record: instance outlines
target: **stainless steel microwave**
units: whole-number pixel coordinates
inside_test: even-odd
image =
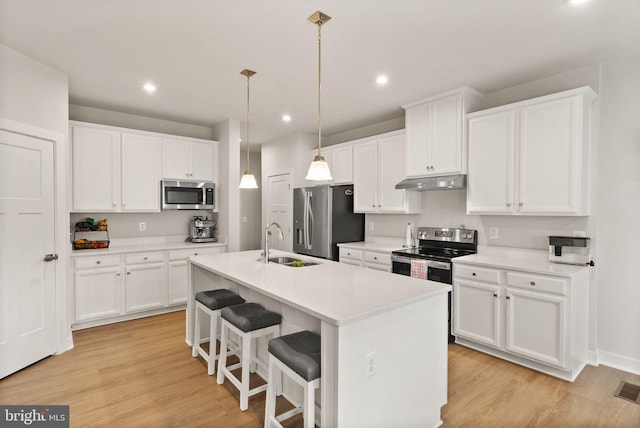
[[[161,188],[162,210],[215,210],[215,184],[210,182],[182,180],[161,180]]]

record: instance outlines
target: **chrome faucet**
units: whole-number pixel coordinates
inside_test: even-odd
[[[279,233],[279,237],[282,241],[284,239],[284,235],[278,223],[272,222],[265,227],[264,251],[262,255],[263,259],[263,263],[269,263],[269,238],[271,235],[271,226],[275,226]]]

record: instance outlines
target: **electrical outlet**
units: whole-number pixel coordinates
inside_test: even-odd
[[[248,217],[244,216],[242,218],[242,223],[247,223],[247,218]]]
[[[490,239],[495,240],[499,239],[499,228],[495,227],[491,227],[493,228],[490,228]]]
[[[370,222],[369,223],[369,230],[372,231],[374,230],[374,222],[372,221]]]
[[[371,351],[365,355],[366,364],[365,369],[365,377],[367,378],[375,375],[376,373],[376,351]]]
[[[139,222],[139,231],[143,231],[142,232],[146,231],[146,222]]]

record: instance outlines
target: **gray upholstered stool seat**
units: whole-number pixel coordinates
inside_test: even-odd
[[[244,304],[223,308],[221,313],[221,317],[242,331],[247,332],[275,325],[280,324],[282,317],[280,314],[266,310],[262,305],[255,303],[244,303]]]
[[[256,364],[266,369],[266,363],[257,359],[256,344],[251,342],[263,336],[266,340],[279,336],[281,315],[266,309],[261,305],[256,303],[244,303],[239,305],[222,308],[221,313],[222,323],[220,357],[218,364],[217,384],[223,384],[226,377],[240,392],[240,410],[245,411],[248,407],[248,398],[267,389],[267,385],[263,385],[249,389],[250,372],[255,372]],[[226,367],[228,351],[227,347],[230,332],[240,337],[241,348],[240,363]],[[231,372],[242,367],[240,380]],[[281,387],[278,383],[276,387],[279,391]]]
[[[315,424],[315,390],[320,387],[321,364],[321,337],[317,334],[306,330],[272,339],[268,344],[269,356],[269,380],[267,392],[265,411],[265,428],[277,427],[282,428],[281,422],[299,413],[303,413],[305,428],[313,428]],[[279,393],[274,386],[283,374],[303,387],[304,396],[302,405],[279,415],[276,415],[276,397]]]
[[[196,301],[200,302],[211,310],[223,309],[222,308],[229,306],[245,303],[245,299],[228,289],[216,289],[214,290],[199,292],[195,296]]]
[[[215,361],[218,357],[216,354],[216,340],[218,336],[218,320],[220,316],[221,309],[228,306],[246,303],[242,297],[230,290],[226,289],[216,289],[196,293],[195,300],[195,308],[194,333],[192,349],[192,357],[202,356],[208,364],[208,374],[212,376],[215,372]],[[209,316],[209,353],[200,345],[208,340],[203,340],[201,332],[201,324],[200,315],[201,313]]]
[[[268,351],[282,362],[307,381],[311,381],[320,377],[321,339],[319,335],[308,331],[299,332],[279,337],[271,340],[268,345]]]

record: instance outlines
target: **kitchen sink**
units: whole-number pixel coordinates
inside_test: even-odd
[[[314,265],[319,264],[316,262],[309,261],[291,257],[283,256],[279,256],[277,257],[273,257],[269,258],[269,262],[283,265],[293,267],[302,267]],[[303,264],[299,266],[293,263],[300,260]]]

